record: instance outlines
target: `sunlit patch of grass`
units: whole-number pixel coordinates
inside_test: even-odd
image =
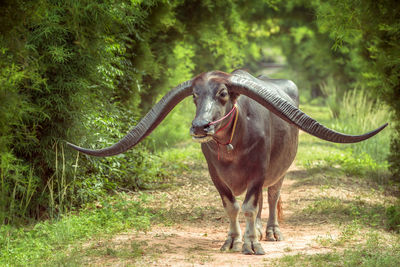
[[[285,256],[274,261],[275,266],[400,266],[400,239],[390,240],[389,241],[381,237],[380,233],[376,232],[370,232],[362,237],[362,243],[355,247],[347,247],[349,238],[353,238],[356,234],[353,232],[358,229],[356,225],[356,229],[345,229],[337,240],[330,238],[323,239],[322,241],[317,241],[328,247],[344,246],[345,248],[341,250],[334,249],[332,252],[312,255],[296,254],[298,255]]]

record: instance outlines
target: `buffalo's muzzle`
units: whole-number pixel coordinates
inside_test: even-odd
[[[190,129],[190,133],[195,141],[202,142],[207,142],[211,140],[212,139],[212,135],[215,133],[215,129],[214,125],[210,125],[208,121],[204,120],[195,120],[192,122],[192,126]]]

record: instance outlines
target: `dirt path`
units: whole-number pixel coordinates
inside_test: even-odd
[[[285,241],[279,242],[261,242],[266,254],[262,256],[244,255],[237,253],[223,253],[218,250],[227,236],[228,223],[219,196],[210,179],[205,164],[196,167],[193,172],[185,174],[177,180],[177,185],[163,192],[157,191],[151,193],[152,198],[150,204],[154,209],[165,214],[164,222],[153,226],[151,230],[146,233],[128,232],[114,236],[111,240],[101,241],[95,246],[104,246],[116,250],[128,247],[138,246],[143,249],[139,251],[142,256],[137,258],[103,257],[95,257],[90,259],[91,264],[101,266],[196,266],[200,265],[211,266],[268,266],[271,260],[285,256],[299,253],[306,254],[325,253],[330,250],[320,245],[315,241],[320,237],[337,237],[340,233],[337,226],[323,219],[316,222],[304,217],[299,213],[312,201],[311,195],[321,193],[317,185],[303,185],[297,181],[299,177],[304,176],[304,172],[294,166],[290,170],[283,185],[282,194],[284,206],[284,220],[281,224],[281,229],[285,237]],[[268,217],[268,210],[267,203],[264,204],[262,216],[264,227]],[[240,220],[243,232],[244,226],[244,219],[242,215]]]

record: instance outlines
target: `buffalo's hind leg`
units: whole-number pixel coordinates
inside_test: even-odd
[[[261,193],[259,197],[259,203],[257,216],[256,221],[256,228],[259,240],[261,241],[263,237],[263,230],[261,216],[263,205],[263,193],[261,190]]]
[[[284,239],[283,235],[280,230],[278,220],[278,202],[280,198],[280,192],[284,178],[283,176],[277,183],[272,186],[268,187],[268,195],[269,213],[269,217],[266,230],[266,240],[269,241],[280,241],[284,240]]]

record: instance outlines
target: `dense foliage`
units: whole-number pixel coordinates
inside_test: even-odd
[[[0,22],[1,31],[0,48],[1,82],[0,101],[1,137],[0,141],[1,173],[0,221],[6,222],[29,216],[38,217],[60,211],[69,205],[75,205],[94,198],[106,189],[114,189],[118,186],[125,186],[124,180],[136,180],[130,186],[134,188],[146,188],[145,182],[139,177],[151,170],[152,177],[163,176],[162,172],[143,147],[124,156],[100,160],[77,157],[76,153],[64,148],[64,139],[83,145],[95,144],[102,146],[115,142],[153,102],[160,94],[197,73],[211,69],[231,70],[242,65],[245,52],[247,27],[238,14],[240,9],[234,2],[188,1],[66,1],[2,1]]]
[[[339,99],[346,90],[361,86],[387,102],[394,109],[393,121],[400,121],[399,74],[399,8],[393,0],[381,3],[341,0],[328,2],[317,0],[272,1],[268,0],[245,1],[241,0],[220,1],[110,0],[97,1],[81,0],[35,0],[31,1],[9,0],[0,4],[0,219],[4,223],[19,221],[28,217],[45,218],[99,197],[107,191],[124,188],[129,190],[148,188],[155,179],[166,179],[169,175],[163,171],[162,164],[149,150],[165,142],[167,130],[157,133],[154,140],[119,157],[100,159],[82,157],[65,147],[65,139],[86,147],[96,143],[97,148],[110,144],[121,137],[160,96],[172,87],[198,73],[214,69],[229,71],[241,67],[258,68],[258,61],[263,60],[262,49],[273,45],[281,47],[288,63],[298,73],[293,79],[303,88],[309,88],[312,96],[320,95],[322,84],[332,81],[340,88]],[[400,173],[400,136],[393,136],[391,160],[395,175]],[[181,136],[174,136],[170,141],[177,141]]]

